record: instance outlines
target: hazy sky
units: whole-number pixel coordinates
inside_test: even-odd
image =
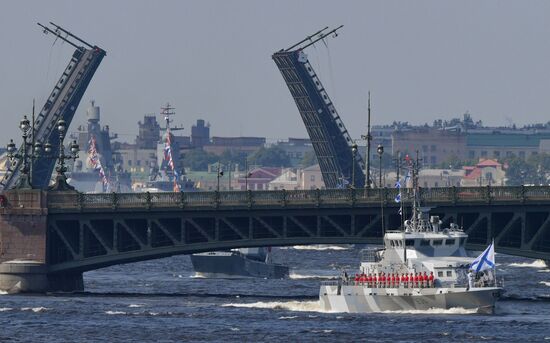
[[[12,136],[20,136],[15,127],[22,114],[30,112],[32,99],[36,98],[40,109],[74,49],[42,34],[36,23],[52,21],[106,50],[107,54],[87,90],[71,128],[85,122],[85,109],[92,98],[102,107],[102,124],[107,124],[125,140],[132,141],[137,132],[137,123],[146,113],[158,113],[160,106],[168,101],[176,107],[177,121],[184,124],[187,132],[198,117],[211,122],[213,135],[256,135],[270,138],[305,137],[306,132],[290,94],[271,57],[274,51],[287,47],[325,26],[345,25],[337,38],[308,49],[308,55],[353,137],[358,137],[366,127],[366,92],[371,89],[373,102],[373,123],[378,124],[398,120],[416,123],[432,122],[435,117],[450,118],[469,110],[474,117],[492,125],[549,121],[550,104],[550,1],[296,1],[108,1],[2,1],[0,13],[0,105],[2,146]]]

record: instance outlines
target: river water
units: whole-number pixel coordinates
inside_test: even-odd
[[[291,278],[286,280],[245,279],[235,280],[195,278],[189,258],[180,256],[132,264],[114,266],[84,274],[86,292],[77,294],[19,295],[0,295],[0,342],[172,342],[176,341],[315,342],[335,341],[440,342],[486,341],[491,342],[550,342],[550,270],[542,261],[525,259],[497,254],[497,272],[505,281],[506,295],[498,304],[496,315],[479,315],[460,309],[367,314],[326,313],[321,311],[317,301],[320,282],[337,275],[341,269],[355,270],[359,262],[359,251],[352,248],[326,247],[292,247],[275,249],[275,258],[292,266]]]

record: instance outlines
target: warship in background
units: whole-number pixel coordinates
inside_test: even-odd
[[[289,267],[284,265],[273,263],[271,259],[271,248],[263,247],[257,248],[248,248],[234,249],[226,251],[221,251],[201,253],[191,255],[191,261],[197,277],[220,278],[244,278],[248,277],[255,278],[278,279],[288,278],[289,274]]]
[[[68,175],[68,182],[79,191],[84,192],[98,193],[107,192],[131,192],[131,174],[122,170],[120,157],[112,152],[111,140],[118,138],[116,134],[111,136],[108,125],[101,128],[100,121],[100,107],[95,105],[93,100],[86,111],[87,123],[87,127],[79,126],[77,132],[71,134],[71,138],[76,140],[80,147],[85,147],[79,157],[74,163],[72,169]]]
[[[195,191],[194,182],[187,178],[180,153],[181,147],[176,136],[171,132],[176,131],[183,130],[183,127],[171,127],[172,120],[171,117],[175,115],[174,108],[168,102],[161,110],[160,114],[162,115],[166,124],[165,129],[157,128],[158,131],[164,131],[157,144],[156,151],[157,161],[150,164],[149,175],[148,180],[136,191],[145,192],[170,192],[191,191]]]

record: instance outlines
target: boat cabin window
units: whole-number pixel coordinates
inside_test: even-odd
[[[446,274],[447,277],[451,277],[452,275],[452,271],[447,271]]]
[[[430,244],[430,240],[422,239],[420,242],[420,246],[429,246]]]
[[[442,240],[433,240],[432,242],[434,243],[431,243],[435,246],[443,245],[442,244]]]
[[[446,245],[454,245],[455,243],[455,239],[446,239],[445,244]]]
[[[406,241],[405,239],[405,244],[407,247],[414,246],[415,240],[411,239],[407,239]]]
[[[443,277],[444,273],[443,275],[443,271],[438,271],[438,277]]]

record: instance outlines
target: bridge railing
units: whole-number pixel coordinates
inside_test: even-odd
[[[159,193],[110,193],[90,194],[74,192],[58,192],[52,191],[47,194],[48,208],[54,210],[85,210],[155,208],[192,208],[245,207],[304,206],[309,207],[318,206],[340,206],[344,204],[351,206],[362,205],[397,204],[394,200],[399,190],[395,189],[381,188],[383,189],[338,189],[316,190],[243,191]],[[550,201],[550,186],[523,186],[491,187],[478,187],[420,188],[419,193],[421,202],[427,204],[472,203],[503,202]],[[412,189],[401,188],[402,200],[406,202],[412,197]]]

